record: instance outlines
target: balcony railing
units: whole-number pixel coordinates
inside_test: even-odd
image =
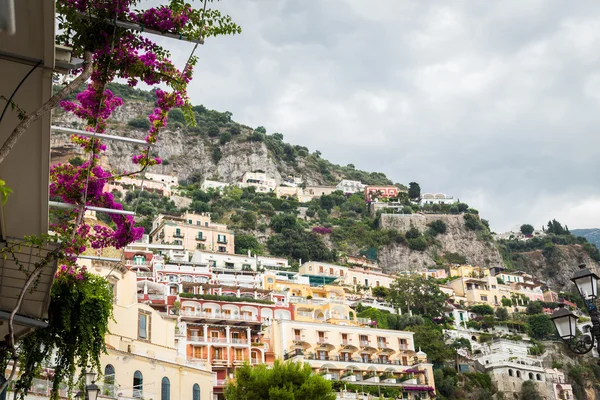
[[[210,313],[199,311],[181,310],[180,313],[181,316],[190,317],[194,317],[212,319],[223,319],[240,321],[244,321],[259,322],[258,316],[254,315],[241,315],[227,314],[216,312]]]
[[[183,238],[184,236],[184,234],[182,233],[174,233],[173,236],[175,238]]]
[[[370,364],[387,365],[410,366],[414,365],[414,363],[407,359],[405,364],[402,360],[391,360],[387,359],[383,360],[379,359],[368,359],[347,357],[347,358],[342,357],[338,356],[320,356],[317,354],[312,354],[306,355],[295,353],[289,353],[284,356],[285,359],[301,356],[303,356],[304,360],[327,361],[331,361],[353,363]]]
[[[206,237],[200,236],[196,236],[195,239],[197,241],[206,241],[207,239]]]
[[[140,271],[136,271],[136,276],[139,277],[152,277],[153,275],[153,273],[152,272]]]
[[[299,311],[295,313],[299,316],[308,317],[313,317],[313,313],[304,311]]]
[[[370,342],[371,341],[365,340],[360,340],[360,346],[363,347],[371,347]]]

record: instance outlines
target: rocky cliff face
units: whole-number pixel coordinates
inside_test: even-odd
[[[166,128],[162,131],[156,146],[151,151],[167,162],[163,165],[152,167],[151,172],[176,175],[181,179],[186,179],[193,173],[199,173],[203,178],[229,182],[239,181],[246,171],[262,170],[280,184],[283,177],[292,176],[302,177],[307,185],[323,184],[323,177],[317,168],[313,168],[303,159],[298,159],[296,165],[290,165],[277,161],[270,155],[266,145],[262,142],[250,142],[246,140],[235,140],[220,146],[217,138],[208,138],[190,134],[181,129]],[[108,123],[107,134],[143,139],[147,132],[127,126],[127,122],[137,117],[148,115],[151,110],[151,104],[141,101],[128,101],[114,113]],[[135,171],[136,167],[131,161],[131,155],[142,149],[140,146],[111,141],[106,143],[108,148],[104,164],[117,171]],[[53,133],[51,140],[54,160],[62,162],[80,153],[77,147],[71,144],[69,134]],[[82,129],[81,121],[56,109],[53,116],[53,124],[71,128]],[[213,154],[214,148],[219,148],[221,156],[216,163]],[[248,134],[250,130],[242,129],[242,134]]]
[[[567,289],[571,284],[570,279],[580,264],[585,264],[597,273],[600,269],[600,265],[592,259],[583,249],[581,245],[574,244],[572,245],[558,245],[554,247],[552,251],[545,251],[539,250],[513,254],[513,261],[515,261],[515,267],[541,279],[547,281],[550,286],[559,289]]]
[[[385,272],[392,273],[405,270],[415,270],[435,265],[435,258],[446,253],[456,253],[465,257],[468,263],[475,265],[503,265],[502,257],[492,241],[479,240],[476,232],[467,229],[464,224],[464,217],[460,215],[428,215],[414,214],[410,215],[382,214],[380,218],[380,227],[397,230],[404,233],[412,227],[417,228],[420,232],[424,232],[428,229],[427,225],[435,220],[443,220],[447,226],[447,233],[436,236],[438,244],[430,247],[424,251],[414,251],[403,245],[393,245],[382,248],[379,252],[379,260]]]

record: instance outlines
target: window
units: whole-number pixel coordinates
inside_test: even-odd
[[[114,384],[115,372],[113,365],[109,364],[108,363],[105,367],[104,372],[104,383],[109,385],[113,385]]]
[[[521,375],[520,371],[516,371],[516,376],[520,378],[521,376]]]
[[[201,223],[200,221],[196,221],[196,225],[199,225],[200,227]]]
[[[533,380],[534,379],[534,375],[531,371],[528,375],[530,380]]]
[[[343,346],[348,344],[348,340],[347,336],[348,336],[346,333],[342,333],[341,335],[342,341]]]
[[[136,265],[145,265],[146,261],[145,256],[141,255],[135,255],[133,258],[133,264]]]
[[[174,240],[174,244],[177,245],[181,245],[184,243],[180,240]]]
[[[168,378],[167,377],[163,377],[161,385],[161,400],[170,400],[170,382]]]
[[[296,341],[300,341],[301,339],[301,331],[298,329],[294,329],[294,336]]]
[[[488,300],[487,296],[483,296],[482,294],[481,299],[481,301],[487,301]]]
[[[175,234],[172,236],[177,237],[183,237],[183,236],[181,232],[180,228],[176,228]]]
[[[540,381],[542,380],[541,376],[542,375],[538,373],[537,375],[536,373],[536,380]]]
[[[143,396],[143,377],[140,371],[135,371],[133,379],[133,397],[136,398],[142,398]]]
[[[508,371],[509,376],[512,377],[513,375],[513,371],[514,370],[510,369]]]
[[[151,316],[149,312],[142,311],[140,310],[138,314],[138,339],[150,341],[151,337]]]
[[[189,224],[193,224],[193,222],[190,218],[188,221]]]
[[[340,270],[340,276],[344,276],[344,271],[342,270]]]
[[[242,360],[244,359],[243,354],[243,350],[241,349],[235,349],[235,360],[243,361]]]
[[[378,287],[380,286],[380,282],[378,281],[376,281],[375,286]]]
[[[331,268],[329,270],[329,275],[334,275],[334,270],[335,269]]]
[[[194,384],[193,387],[193,400],[200,400],[200,388],[198,384]]]
[[[226,247],[222,246],[218,246],[218,251],[223,253],[226,252]]]
[[[368,287],[369,286],[369,282],[368,279],[365,279],[364,281],[364,285]]]
[[[354,276],[353,279],[353,283],[354,285],[358,284],[358,280],[356,276]]]
[[[196,239],[199,240],[204,240],[203,233],[204,232],[198,232]]]
[[[209,223],[207,222],[205,222],[205,227],[208,227],[209,225]]]

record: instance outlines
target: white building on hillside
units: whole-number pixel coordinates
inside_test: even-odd
[[[261,171],[257,171],[253,172],[247,171],[243,175],[240,181],[241,182],[237,182],[237,186],[242,188],[245,187],[255,187],[257,192],[265,193],[269,193],[274,191],[277,186],[277,182],[273,177],[269,177],[265,172]]]
[[[448,196],[442,193],[424,193],[421,198],[420,203],[421,206],[427,205],[440,204],[452,204],[458,202],[452,196]]]
[[[163,174],[149,173],[149,172],[145,174],[145,178],[149,180],[157,182],[161,182],[168,186],[169,188],[173,186],[178,186],[179,184],[178,178],[179,177],[170,175]]]
[[[224,182],[208,180],[204,180],[204,181],[201,185],[201,189],[205,191],[211,189],[213,189],[221,191],[230,184]]]
[[[363,192],[365,186],[362,182],[358,181],[350,180],[342,180],[336,185],[337,190],[343,191],[345,193],[354,193]]]

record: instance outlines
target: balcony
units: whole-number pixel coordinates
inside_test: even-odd
[[[203,336],[193,335],[188,335],[187,340],[192,343],[211,344],[222,344],[243,345],[247,346],[250,345],[247,338],[231,338],[228,343],[227,338],[221,337],[211,337],[207,338]]]
[[[177,232],[173,234],[173,237],[176,238],[184,238],[184,234],[180,232]]]
[[[228,243],[226,238],[224,239],[219,239],[218,238],[217,243],[223,244],[227,244]]]
[[[140,271],[136,271],[136,276],[139,277],[153,277],[153,273],[152,272]]]
[[[393,360],[385,359],[387,360],[359,358],[334,356],[320,356],[316,354],[311,353],[307,355],[302,353],[287,353],[284,357],[284,359],[288,359],[298,357],[302,357],[304,361],[332,361],[346,363],[351,364],[357,363],[364,364],[387,365],[406,366],[410,366],[415,365],[415,363],[407,359],[405,364],[402,360]]]
[[[219,366],[225,367],[228,365],[228,361],[227,359],[219,358],[214,358],[213,360],[212,358],[211,364],[216,367]]]
[[[185,317],[202,319],[211,320],[227,320],[244,322],[255,323],[261,323],[257,315],[242,315],[228,314],[217,312],[208,313],[208,312],[199,311],[181,310],[180,312],[180,316]]]
[[[200,236],[196,236],[195,239],[197,241],[206,241],[207,239],[206,237]]]

